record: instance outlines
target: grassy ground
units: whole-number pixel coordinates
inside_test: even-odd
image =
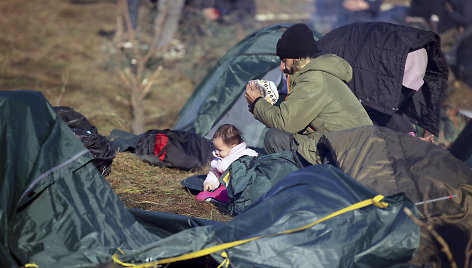
[[[229,215],[212,204],[208,202],[197,201],[194,194],[185,189],[180,185],[180,181],[186,177],[198,174],[206,174],[208,169],[187,172],[176,169],[153,167],[145,163],[132,154],[128,153],[120,153],[114,160],[112,173],[107,179],[112,187],[126,206],[152,211],[161,211],[196,217],[204,218],[212,220],[226,221],[232,218]]]

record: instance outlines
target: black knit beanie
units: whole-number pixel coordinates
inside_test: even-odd
[[[293,25],[286,30],[278,41],[276,49],[276,54],[281,58],[303,58],[313,56],[321,51],[318,48],[312,32],[306,24],[298,23]]]

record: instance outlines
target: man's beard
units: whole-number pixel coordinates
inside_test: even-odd
[[[300,65],[300,61],[296,60],[295,60],[291,66],[289,68],[285,67],[283,70],[284,73],[288,75],[292,75],[302,69],[302,67]]]
[[[287,74],[288,75],[292,75],[294,74],[293,67],[289,68],[288,69],[286,68],[283,69],[283,73]]]

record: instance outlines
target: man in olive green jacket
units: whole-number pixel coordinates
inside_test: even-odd
[[[333,54],[322,55],[317,46],[311,30],[304,24],[295,24],[287,29],[277,43],[277,54],[281,59],[280,69],[288,75],[289,92],[285,100],[278,106],[274,106],[263,99],[261,94],[255,87],[253,82],[247,83],[245,95],[250,108],[255,118],[270,128],[265,137],[265,149],[267,153],[288,150],[295,150],[303,165],[318,164],[316,146],[319,139],[325,133],[368,125],[373,125],[371,120],[359,101],[345,83],[352,79],[352,69],[349,63],[343,59]]]

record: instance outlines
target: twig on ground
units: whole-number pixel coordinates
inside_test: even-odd
[[[64,94],[66,90],[66,87],[68,83],[68,73],[67,71],[63,73],[62,78],[63,85],[61,89],[60,93],[57,99],[56,100],[56,106],[60,106],[60,104],[62,100]]]
[[[464,267],[467,268],[469,267],[472,256],[472,235],[470,235],[465,251],[465,263]]]
[[[433,225],[429,224],[427,224],[421,221],[414,216],[411,210],[405,207],[403,210],[415,223],[421,227],[426,229],[439,243],[442,246],[441,251],[444,252],[452,268],[457,268],[457,265],[454,259],[450,249],[446,241],[434,230]]]
[[[162,205],[160,204],[155,202],[144,200],[138,202],[140,203],[144,203],[156,205]]]
[[[425,202],[423,206],[423,211],[425,218],[426,216],[427,222],[427,223],[432,224],[432,220],[428,209],[428,203],[426,203],[427,199],[428,199],[430,190],[430,185],[426,186],[423,196],[423,202]]]

